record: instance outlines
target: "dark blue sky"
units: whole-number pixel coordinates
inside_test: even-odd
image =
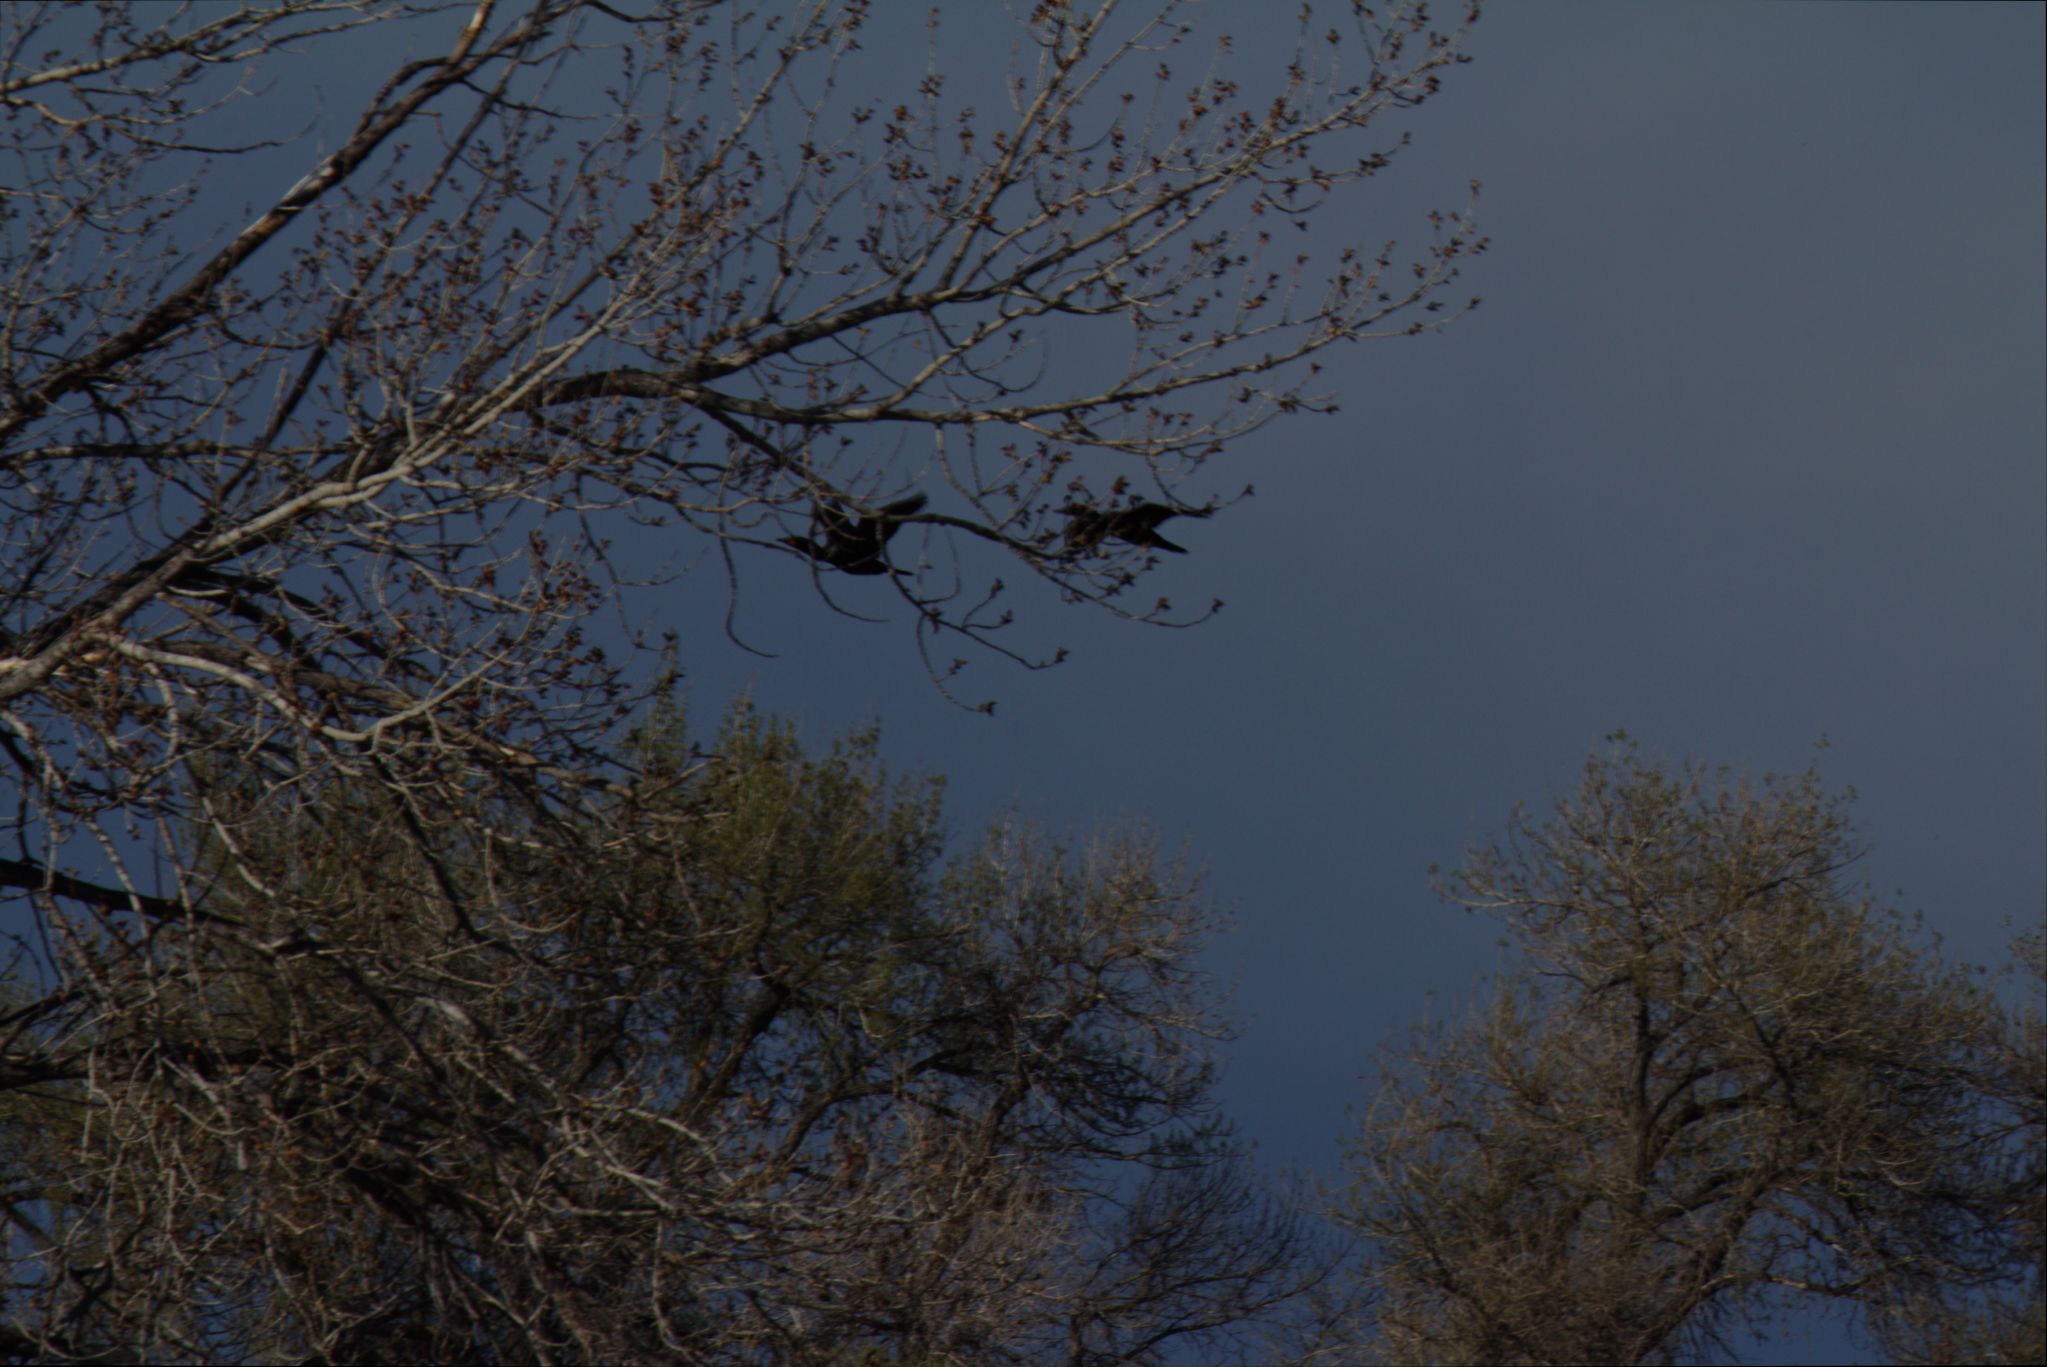
[[[1432,988],[1458,999],[1498,962],[1492,928],[1435,902],[1427,871],[1500,827],[1516,800],[1542,806],[1574,784],[1584,754],[1619,726],[1665,757],[1693,755],[1753,771],[1802,769],[1822,735],[1829,781],[1858,790],[1868,880],[1973,959],[2001,956],[2005,919],[2038,917],[2047,889],[2047,307],[2041,7],[1499,5],[1477,26],[1470,65],[1407,122],[1417,140],[1390,176],[1318,224],[1320,242],[1422,238],[1426,206],[1460,207],[1466,180],[1484,181],[1481,218],[1494,246],[1464,276],[1485,306],[1443,335],[1357,343],[1329,365],[1342,413],[1267,427],[1212,468],[1218,493],[1255,481],[1258,497],[1174,535],[1192,550],[1156,577],[1176,602],[1229,602],[1211,625],[1169,633],[1037,604],[1040,638],[1074,647],[1059,670],[1029,675],[985,659],[969,672],[1001,704],[994,720],[953,712],[923,682],[905,628],[848,624],[766,581],[802,571],[755,567],[742,623],[777,660],[749,660],[718,641],[711,586],[684,650],[700,711],[745,687],[816,740],[875,717],[896,763],[946,772],[963,833],[1011,802],[1056,825],[1141,821],[1190,849],[1238,927],[1212,954],[1245,1027],[1224,1094],[1271,1160],[1326,1167],[1377,1049],[1427,1009]],[[1246,84],[1270,53],[1240,42]],[[846,600],[888,613],[885,585]],[[1218,4],[1207,13],[1224,28],[1251,8]]]
[[[764,552],[742,562],[741,633],[777,658],[747,656],[724,640],[725,583],[713,557],[676,588],[627,601],[633,625],[676,629],[696,712],[705,725],[739,691],[796,720],[812,745],[877,718],[893,765],[946,773],[961,839],[1012,805],[1056,828],[1138,823],[1187,848],[1236,924],[1210,955],[1245,1031],[1229,1052],[1223,1099],[1271,1163],[1328,1174],[1378,1051],[1429,1010],[1453,1010],[1500,961],[1494,927],[1436,901],[1428,873],[1500,829],[1517,800],[1541,808],[1575,784],[1585,754],[1619,726],[1667,759],[1690,755],[1754,772],[1803,769],[1823,736],[1828,780],[1858,790],[1867,880],[1972,960],[2001,960],[2009,921],[2038,918],[2047,902],[2047,194],[2042,6],[1550,4],[1495,5],[1442,94],[1406,119],[1416,141],[1392,170],[1321,215],[1310,245],[1424,241],[1429,207],[1459,208],[1474,177],[1491,246],[1460,283],[1486,303],[1445,334],[1360,342],[1323,358],[1342,413],[1268,426],[1210,467],[1213,494],[1255,483],[1258,496],[1172,535],[1188,546],[1153,582],[1185,607],[1225,598],[1221,617],[1195,631],[1158,631],[1020,594],[1032,643],[1071,647],[1068,664],[1034,675],[982,656],[963,688],[1000,701],[993,720],[949,707],[924,679],[901,603],[876,581],[834,584],[845,604],[892,619],[868,626],[826,612],[801,566]],[[948,90],[971,102],[1009,49],[1004,10],[943,5]],[[1290,27],[1250,0],[1197,10],[1202,24],[1238,33],[1236,75],[1254,93],[1288,57]],[[863,69],[881,90],[908,88],[924,71],[921,32],[870,38]],[[1856,1357],[1835,1327],[1797,1347],[1816,1361]]]
[[[1031,640],[1073,650],[1058,670],[1028,674],[985,656],[969,668],[969,694],[1000,699],[992,720],[949,707],[925,680],[900,603],[875,581],[844,585],[841,598],[892,620],[874,627],[829,614],[793,558],[762,553],[742,563],[741,631],[777,658],[746,656],[723,637],[725,587],[713,558],[678,588],[628,602],[635,623],[676,630],[696,712],[707,723],[737,691],[796,720],[812,745],[877,718],[893,765],[949,775],[953,824],[964,839],[1011,804],[1057,828],[1139,823],[1186,847],[1237,924],[1210,956],[1242,1023],[1222,1094],[1268,1161],[1329,1173],[1376,1052],[1440,1000],[1447,1010],[1500,962],[1492,926],[1436,902],[1427,871],[1500,829],[1517,800],[1539,807],[1574,785],[1584,754],[1621,726],[1652,751],[1761,771],[1802,769],[1822,735],[1831,783],[1857,788],[1868,879],[1971,959],[2001,958],[2007,919],[2036,919],[2047,902],[2047,163],[2042,6],[1632,5],[1496,4],[1442,94],[1406,119],[1416,141],[1390,172],[1320,216],[1312,246],[1425,240],[1428,207],[1459,208],[1474,177],[1492,247],[1459,282],[1485,306],[1444,334],[1351,345],[1323,358],[1342,413],[1270,425],[1209,467],[1217,495],[1256,483],[1258,496],[1171,535],[1188,546],[1153,581],[1183,606],[1228,600],[1220,618],[1193,631],[1158,631],[1025,595]],[[1201,24],[1238,31],[1237,77],[1254,93],[1287,57],[1264,2],[1197,10]],[[941,7],[956,90],[1007,48],[1005,9],[962,2]],[[869,44],[874,79],[899,85],[922,72],[922,42]],[[351,80],[385,73],[391,55],[379,44],[362,72],[332,69],[321,108],[345,120]]]
[[[1494,928],[1434,900],[1427,872],[1501,827],[1515,801],[1541,806],[1574,785],[1583,756],[1616,726],[1666,757],[1692,755],[1756,772],[1802,769],[1824,735],[1827,779],[1857,789],[1869,882],[1971,959],[2002,958],[2007,918],[2038,918],[2047,900],[2047,121],[2041,6],[1638,6],[1496,5],[1476,28],[1470,65],[1407,123],[1417,140],[1390,177],[1317,226],[1319,242],[1422,238],[1419,214],[1482,179],[1481,219],[1494,244],[1464,277],[1485,306],[1445,334],[1348,347],[1329,367],[1343,412],[1266,428],[1214,467],[1218,493],[1255,481],[1257,497],[1178,536],[1192,551],[1157,577],[1177,602],[1228,601],[1215,623],[1180,633],[1066,615],[1045,628],[1074,658],[1048,675],[973,668],[1002,702],[994,721],[949,711],[921,683],[903,631],[825,621],[802,607],[749,618],[775,662],[685,651],[705,703],[749,683],[761,704],[797,715],[811,740],[877,716],[894,759],[951,775],[954,819],[965,832],[1011,801],[1053,823],[1142,822],[1189,847],[1237,925],[1211,955],[1243,1023],[1223,1095],[1269,1161],[1327,1171],[1380,1045],[1396,1044],[1440,989],[1449,1008],[1498,963]],[[1856,1356],[1831,1328],[1798,1351],[1830,1359]],[[1252,6],[1211,7],[1216,24],[1243,23]]]

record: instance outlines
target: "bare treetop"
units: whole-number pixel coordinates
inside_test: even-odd
[[[1014,13],[1002,88],[960,89],[934,18],[922,78],[886,87],[868,6],[663,3],[644,16],[581,0],[440,5],[303,1],[228,11],[8,6],[0,19],[5,330],[0,345],[0,693],[11,765],[38,813],[10,821],[46,848],[112,810],[146,821],[174,805],[166,777],[214,746],[260,756],[283,778],[388,765],[618,784],[614,737],[656,672],[593,647],[581,619],[625,587],[721,572],[737,618],[750,577],[805,575],[830,603],[902,598],[941,688],[961,663],[933,647],[950,635],[1036,665],[1058,652],[1009,638],[1004,576],[1037,575],[1066,599],[1167,622],[1133,593],[1162,550],[1164,517],[1223,510],[1243,485],[1208,469],[1233,440],[1283,412],[1329,409],[1314,359],[1327,346],[1440,326],[1459,258],[1482,247],[1465,213],[1437,216],[1430,242],[1405,256],[1376,238],[1314,261],[1295,231],[1386,165],[1402,136],[1373,125],[1433,94],[1465,31],[1434,32],[1421,6],[1303,19],[1291,62],[1245,71],[1221,35],[1195,36],[1173,4],[1149,18],[1055,3]],[[298,91],[385,62],[356,108],[308,115]],[[16,881],[46,889],[44,850]]]

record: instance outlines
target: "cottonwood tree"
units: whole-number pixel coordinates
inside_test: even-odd
[[[6,202],[0,440],[8,591],[0,683],[27,784],[72,806],[125,802],[196,744],[296,747],[300,766],[376,747],[585,776],[638,673],[593,651],[576,627],[595,602],[680,572],[803,575],[837,598],[851,569],[902,598],[937,676],[951,677],[944,638],[1008,651],[1002,576],[1026,573],[1119,613],[1165,621],[1130,595],[1154,558],[1142,540],[1064,535],[1134,505],[1205,510],[1224,496],[1205,471],[1229,441],[1284,411],[1321,409],[1313,359],[1327,348],[1441,325],[1443,288],[1478,242],[1467,215],[1437,215],[1433,241],[1408,258],[1374,241],[1313,262],[1294,232],[1385,166],[1398,141],[1379,121],[1427,99],[1461,52],[1417,7],[1305,22],[1292,60],[1252,80],[1194,42],[1173,6],[1147,20],[1047,3],[1016,19],[1009,74],[985,102],[948,91],[938,58],[901,88],[866,86],[867,6],[664,3],[639,16],[586,0],[452,6],[306,0],[216,14],[10,5],[0,35]],[[389,67],[331,148],[288,139],[290,83],[378,61]]]
[[[1040,664],[1057,650],[1011,639],[1004,578],[1140,619],[1170,620],[1141,594],[1165,512],[1223,509],[1236,489],[1209,468],[1232,439],[1285,412],[1328,409],[1315,372],[1327,348],[1439,326],[1460,259],[1481,246],[1466,214],[1439,215],[1417,250],[1364,241],[1311,261],[1297,231],[1317,213],[1349,214],[1402,138],[1385,124],[1436,92],[1470,17],[1439,33],[1418,6],[1304,18],[1292,56],[1252,71],[1180,18],[1046,2],[1015,13],[1003,44],[977,11],[974,48],[1007,50],[1006,74],[960,91],[943,31],[908,78],[878,58],[902,46],[861,3],[288,0],[236,7],[0,5],[0,866],[18,951],[0,1067],[20,1106],[84,1108],[80,1143],[128,1137],[97,1187],[20,1196],[17,1295],[41,1308],[12,1327],[52,1354],[112,1350],[130,1326],[162,1323],[160,1343],[283,1343],[239,1326],[299,1294],[325,1242],[434,1287],[436,1315],[510,1316],[495,1346],[596,1344],[571,1301],[617,1270],[592,1263],[486,1266],[476,1158],[437,1188],[419,1174],[466,1111],[366,1121],[392,1068],[431,1068],[490,1133],[550,1142],[551,1105],[448,1055],[500,989],[531,1015],[490,1024],[543,1079],[533,924],[571,930],[496,893],[495,832],[587,832],[653,802],[641,764],[619,745],[663,677],[644,636],[597,643],[586,618],[684,576],[723,576],[737,637],[748,583],[779,575],[864,612],[894,597],[943,687],[954,640]],[[408,864],[363,837],[373,879],[308,911],[247,808],[250,792],[403,830]],[[187,1199],[217,1200],[198,1233],[278,1274],[270,1304],[180,1278],[197,1254],[131,1234]],[[304,1351],[361,1352],[412,1308],[369,1293],[307,1314]],[[227,1174],[308,1172],[307,1209],[244,1225]],[[458,1236],[412,1244],[320,1194],[328,1178]],[[580,1212],[580,1181],[645,1181],[638,1157],[591,1152],[553,1200]],[[298,994],[364,1003],[331,1037],[291,1025]],[[781,1151],[765,1129],[760,1153],[717,1150],[734,1191]],[[247,1080],[355,1049],[296,1088]],[[244,1034],[207,1027],[185,1055],[177,1031],[233,1010]],[[489,1161],[546,1174],[553,1150],[526,1148]],[[90,1208],[60,1234],[28,1205]],[[189,1092],[143,1104],[168,1069]],[[9,1139],[27,1151],[61,1137],[46,1126]],[[432,904],[413,930],[373,919]],[[718,1146],[671,1115],[645,1124]]]
[[[155,955],[99,952],[85,971],[128,983],[75,1018],[16,1027],[54,1071],[0,1101],[0,1141],[10,1157],[6,1350],[64,1360],[857,1362],[1150,1361],[1190,1342],[1210,1361],[1318,1274],[1309,1230],[1254,1185],[1212,1108],[1209,1047],[1222,1028],[1191,960],[1211,921],[1182,876],[1140,842],[1105,838],[1068,850],[1012,821],[944,863],[936,785],[887,782],[867,734],[818,759],[742,708],[707,757],[693,758],[668,721],[634,750],[647,784],[580,824],[474,797],[476,811],[380,785],[279,783],[254,767],[212,775],[209,823],[191,872],[210,918],[241,933],[165,923]]]
[[[2012,1324],[2038,1319],[2042,1132],[2039,1077],[2023,1074],[2039,1043],[1964,971],[1947,967],[1848,879],[1857,851],[1842,802],[1825,794],[1814,771],[1790,780],[1733,783],[1693,765],[1668,773],[1626,745],[1588,764],[1582,786],[1545,821],[1516,816],[1508,841],[1477,850],[1446,891],[1505,924],[1514,957],[1493,991],[1463,1019],[1421,1030],[1410,1053],[1392,1061],[1352,1148],[1343,1217],[1365,1240],[1363,1345],[1375,1359],[1409,1362],[1557,1363],[1697,1360],[1764,1326],[1774,1313],[1833,1305],[1858,1311],[1900,1351],[1939,1345],[1988,1315],[2009,1344]]]

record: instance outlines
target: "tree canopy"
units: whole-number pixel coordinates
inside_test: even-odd
[[[1107,838],[1067,849],[1015,819],[946,860],[936,784],[887,780],[868,734],[809,758],[780,727],[740,709],[702,757],[667,717],[637,747],[651,784],[578,825],[474,797],[396,799],[382,786],[274,784],[257,769],[217,775],[191,876],[208,911],[137,946],[75,943],[79,972],[107,990],[12,1015],[13,1090],[0,1100],[0,1140],[11,1161],[7,1351],[64,1360],[575,1361],[1151,1361],[1184,1339],[1215,1355],[1318,1275],[1313,1231],[1254,1182],[1213,1107],[1210,1047],[1224,1030],[1192,958],[1213,922],[1184,877],[1141,842]]]
[[[1517,814],[1506,841],[1481,847],[1444,886],[1454,900],[1502,921],[1514,955],[1493,989],[1462,1018],[1426,1027],[1388,1066],[1353,1145],[1344,1219],[1366,1240],[1366,1338],[1375,1359],[1421,1362],[1625,1363],[1694,1360],[1725,1351],[1787,1309],[1837,1303],[1907,1356],[1963,1335],[2036,1361],[2039,1350],[2043,1116],[2039,1010],[2013,1017],[1964,970],[1944,965],[1907,924],[1849,881],[1858,850],[1844,807],[1811,770],[1790,780],[1736,781],[1694,763],[1670,772],[1623,744],[1589,761],[1580,787],[1544,821]]]

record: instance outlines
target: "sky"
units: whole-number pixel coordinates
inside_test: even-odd
[[[1496,927],[1437,901],[1429,873],[1500,830],[1517,801],[1541,810],[1575,786],[1585,755],[1621,727],[1654,755],[1786,773],[1818,759],[1830,787],[1854,789],[1868,883],[1968,960],[2001,962],[2009,931],[2047,907],[2047,214],[2042,6],[1541,4],[1492,6],[1441,96],[1408,117],[1415,141],[1392,172],[1314,229],[1316,241],[1421,239],[1427,206],[1459,207],[1473,177],[1491,247],[1460,281],[1485,304],[1443,334],[1356,344],[1328,361],[1342,412],[1268,426],[1215,465],[1217,492],[1254,481],[1257,497],[1173,535],[1191,550],[1155,576],[1176,602],[1228,601],[1213,623],[1173,633],[1075,613],[1055,625],[1073,658],[1046,674],[972,667],[1000,704],[993,720],[948,709],[923,683],[904,631],[824,620],[807,605],[745,619],[775,660],[693,653],[694,695],[717,703],[741,686],[819,743],[855,722],[878,718],[893,763],[945,772],[962,834],[1012,804],[1056,826],[1143,824],[1190,851],[1235,925],[1209,955],[1244,1033],[1227,1051],[1222,1098],[1267,1162],[1329,1174],[1376,1057],[1421,1016],[1461,1001],[1501,962]],[[1786,1330],[1815,1360],[1860,1360],[1837,1326]],[[1255,80],[1253,6],[1218,4],[1203,22],[1244,30],[1245,80]]]
[[[741,629],[772,661],[724,647],[707,615],[683,650],[700,711],[745,688],[816,742],[875,718],[893,764],[948,774],[954,825],[966,834],[1012,805],[1054,825],[1141,824],[1189,850],[1237,924],[1211,955],[1244,1027],[1223,1095],[1274,1162],[1326,1166],[1374,1057],[1440,994],[1459,999],[1499,962],[1493,928],[1435,900],[1428,871],[1502,829],[1515,802],[1541,809],[1575,785],[1585,754],[1623,727],[1653,755],[1785,773],[1818,758],[1830,786],[1855,789],[1869,883],[1971,960],[2001,958],[2007,918],[2036,918],[2047,903],[2047,199],[2039,6],[1643,6],[1548,4],[1488,10],[1443,94],[1408,117],[1415,144],[1320,241],[1422,237],[1427,206],[1459,207],[1473,177],[1491,247],[1459,281],[1485,304],[1444,333],[1346,347],[1327,363],[1342,412],[1282,422],[1248,437],[1214,466],[1217,492],[1255,482],[1257,497],[1172,533],[1188,549],[1154,577],[1177,602],[1227,601],[1219,618],[1191,631],[1156,630],[1074,610],[1045,629],[1073,658],[1043,674],[977,661],[972,680],[1000,701],[993,719],[953,710],[924,683],[906,628],[851,624],[773,587],[742,607]],[[880,585],[854,605],[890,615]],[[1209,6],[1220,28],[1249,7]]]
[[[872,580],[839,593],[888,625],[830,615],[794,558],[762,555],[746,574],[738,624],[763,659],[724,639],[724,585],[710,566],[650,608],[678,633],[693,709],[706,722],[742,690],[816,745],[875,720],[892,768],[945,773],[960,843],[1012,807],[1058,829],[1143,825],[1205,870],[1205,893],[1235,920],[1207,956],[1242,1033],[1225,1051],[1221,1099],[1268,1165],[1329,1176],[1380,1051],[1424,1015],[1462,1002],[1501,961],[1496,927],[1437,901],[1429,872],[1500,831],[1517,801],[1540,810],[1575,786],[1586,754],[1623,727],[1653,755],[1785,773],[1819,758],[1830,785],[1855,789],[1867,880],[1967,960],[2000,961],[2009,930],[2047,907],[2047,105],[2042,5],[1623,5],[1551,2],[1493,6],[1440,95],[1404,119],[1413,147],[1314,226],[1311,246],[1426,240],[1429,207],[1461,208],[1474,178],[1490,246],[1453,289],[1485,304],[1444,333],[1348,345],[1323,357],[1341,412],[1268,425],[1213,463],[1215,494],[1255,483],[1257,496],[1169,533],[1188,548],[1149,581],[1181,604],[1227,600],[1215,621],[1173,632],[1041,603],[1037,639],[1069,647],[1067,664],[1032,674],[984,656],[969,669],[973,695],[998,699],[993,718],[951,707],[926,681],[901,604]],[[1203,28],[1236,33],[1239,77],[1254,90],[1288,55],[1261,2],[1198,9]],[[1007,44],[1005,8],[946,3],[943,41],[960,64]],[[1814,1359],[1855,1360],[1830,1330],[1806,1346]],[[921,69],[921,39],[874,68]],[[353,108],[337,69],[329,112]]]

